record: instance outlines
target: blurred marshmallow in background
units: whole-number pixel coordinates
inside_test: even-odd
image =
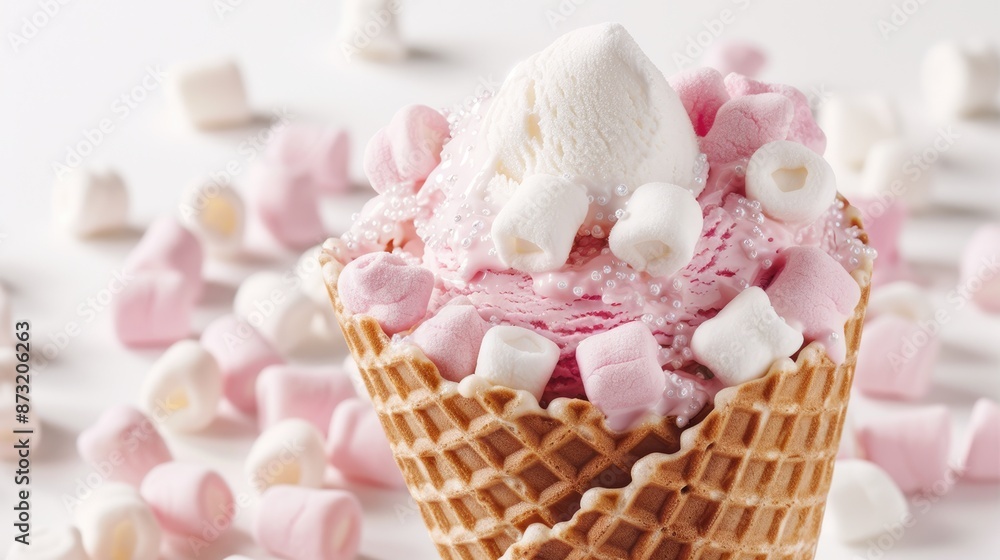
[[[877,142],[896,137],[899,133],[899,117],[893,103],[887,96],[879,94],[857,95],[844,95],[838,94],[830,97],[819,109],[818,124],[826,134],[827,142],[826,158],[834,168],[842,167],[856,171],[862,170],[867,160],[869,151]]]
[[[140,399],[145,410],[152,418],[169,429],[186,432],[199,431],[208,426],[215,417],[217,408],[222,396],[222,375],[218,363],[212,355],[195,341],[185,340],[172,345],[154,364],[148,373],[142,387]]]
[[[236,62],[228,59],[220,59],[174,66],[169,72],[174,98],[181,111],[194,126],[200,129],[216,129],[246,124],[254,117],[249,106],[241,72]]]
[[[37,529],[33,529],[29,546],[15,542],[8,551],[6,560],[91,560],[84,549],[81,536],[79,530],[73,527],[45,527]]]
[[[767,64],[767,54],[761,46],[749,40],[736,39],[715,41],[707,50],[701,61],[702,65],[716,69],[724,76],[734,72],[744,75],[751,78],[755,78]]]
[[[298,278],[293,274],[283,274],[268,270],[261,270],[247,277],[239,287],[234,300],[234,314],[256,328],[264,338],[269,341],[280,354],[287,355],[315,342],[317,337],[317,329],[326,328],[326,310],[300,288]]]
[[[847,542],[861,542],[874,537],[904,522],[909,512],[909,508],[906,498],[888,474],[876,464],[867,461],[855,459],[838,460],[835,466],[827,502],[827,517],[831,522],[839,538]]]
[[[952,121],[964,118],[988,115],[996,112],[997,94],[1000,89],[1000,54],[996,46],[981,40],[941,42],[929,49],[924,58],[921,73],[921,79],[925,103],[932,117],[940,121]]]
[[[151,509],[143,500],[136,489],[126,484],[107,482],[93,490],[88,498],[78,505],[75,512],[76,523],[80,531],[85,549],[91,560],[155,560],[159,555],[162,531]]]
[[[242,249],[245,223],[245,210],[242,198],[231,186],[213,181],[203,181],[195,184],[184,192],[179,207],[180,218],[183,224],[197,236],[210,254],[223,257],[230,256]]]
[[[58,176],[53,189],[53,220],[58,227],[74,236],[82,238],[119,231],[127,227],[128,219],[129,196],[125,183],[119,174],[112,170],[102,170],[76,169],[65,172]]]
[[[398,21],[398,17],[402,4],[402,0],[344,0],[341,12],[340,26],[337,32],[338,50],[344,55],[348,62],[353,62],[359,57],[375,61],[392,62],[401,60],[407,56],[408,50],[400,35]]]
[[[995,223],[982,226],[976,230],[963,252],[960,267],[960,281],[972,296],[972,300],[983,310],[992,313],[1000,313],[1000,245],[1000,223]]]

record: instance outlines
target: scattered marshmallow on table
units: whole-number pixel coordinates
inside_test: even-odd
[[[767,55],[757,44],[744,40],[730,40],[726,41],[716,41],[706,52],[704,57],[701,61],[703,65],[717,69],[723,76],[734,72],[752,78],[756,76],[767,63]]]
[[[207,427],[214,420],[222,394],[223,383],[221,370],[215,358],[196,341],[184,340],[173,345],[153,364],[142,386],[140,400],[144,409],[159,423],[170,429],[187,432],[198,431]]]
[[[746,173],[746,190],[748,197],[759,201],[765,213],[780,221],[790,223],[808,223],[814,221],[826,212],[834,202],[837,192],[836,182],[833,171],[823,157],[801,144],[788,141],[774,141],[759,148],[749,160]]]
[[[78,452],[84,461],[108,480],[124,482],[137,487],[149,471],[158,465],[172,460],[172,454],[151,420],[134,407],[127,405],[118,405],[105,410],[95,423],[81,432],[76,443]]]
[[[255,539],[268,553],[287,560],[355,560],[359,548],[363,521],[361,504],[353,494],[344,490],[320,490],[286,486],[270,488],[263,495],[253,530]]]
[[[980,398],[975,404],[967,428],[967,435],[963,443],[958,467],[964,479],[979,482],[1000,482],[1000,406],[995,402],[985,398]]]
[[[927,332],[911,319],[890,314],[875,317],[866,323],[858,351],[854,387],[863,394],[871,397],[907,400],[916,400],[926,395],[930,389],[932,373],[937,360],[941,344],[938,337]]]
[[[236,512],[233,494],[222,476],[206,467],[192,463],[171,462],[160,465],[151,470],[142,482],[139,493],[150,507],[164,531],[180,536],[200,538],[209,533],[216,535],[228,529]]]
[[[737,73],[729,73],[724,79],[727,92],[733,98],[756,95],[766,93],[774,93],[782,95],[792,103],[793,115],[787,134],[783,139],[800,143],[804,145],[818,154],[823,154],[826,148],[827,142],[826,135],[814,119],[808,98],[799,90],[786,84],[761,82]]]
[[[939,43],[929,49],[923,59],[921,80],[925,102],[932,116],[940,120],[950,120],[987,114],[996,108],[997,94],[1000,89],[1000,54],[995,46],[983,41],[971,41],[966,43],[950,42]]]
[[[382,194],[401,186],[406,192],[414,192],[437,166],[441,162],[440,156],[444,143],[450,134],[448,122],[445,116],[433,108],[421,105],[410,105],[398,110],[388,125],[376,132],[366,147],[364,158],[364,170],[375,191]]]
[[[786,97],[777,93],[763,93],[734,98],[722,105],[717,114],[713,126],[700,141],[701,151],[707,154],[709,162],[713,165],[721,165],[749,157],[762,146],[771,142],[786,139],[794,117],[794,104]]]
[[[94,489],[89,497],[76,508],[75,520],[81,534],[84,547],[91,560],[154,560],[158,559],[162,532],[157,520],[149,506],[142,499],[137,490],[127,484],[108,482]]]
[[[826,134],[827,142],[826,158],[832,163],[858,170],[864,167],[871,147],[879,141],[897,136],[899,131],[898,118],[895,107],[887,97],[873,94],[864,96],[833,95],[820,108],[818,119],[819,124]]]
[[[319,193],[334,195],[343,193],[350,189],[349,164],[350,143],[347,132],[339,128],[290,123],[277,130],[274,138],[268,145],[266,153],[267,160],[270,164],[282,167],[296,175],[305,176]]]
[[[933,167],[918,166],[914,162],[919,160],[919,150],[909,142],[896,138],[887,138],[874,143],[869,149],[864,166],[861,172],[859,187],[860,194],[864,196],[876,197],[883,194],[901,199],[906,203],[908,208],[915,211],[928,208],[933,173]]]
[[[30,544],[26,546],[16,541],[7,552],[7,560],[90,560],[83,547],[82,540],[79,530],[74,527],[67,526],[60,528],[33,528],[30,539]]]
[[[345,309],[351,313],[368,315],[376,319],[386,333],[392,334],[409,329],[425,316],[435,280],[432,272],[420,266],[408,264],[402,257],[390,253],[376,252],[361,256],[345,266],[338,279],[338,292]]]
[[[349,480],[366,484],[390,488],[404,488],[405,484],[392,452],[391,447],[376,413],[369,403],[356,398],[352,398],[344,401],[337,406],[331,419],[326,450],[329,463]]]
[[[692,123],[695,133],[699,136],[704,136],[712,127],[719,109],[729,98],[722,75],[717,69],[701,67],[686,70],[671,76],[668,80],[669,84],[677,93]]]
[[[264,430],[287,418],[300,418],[310,422],[325,435],[330,423],[330,419],[336,406],[344,400],[355,396],[353,385],[347,374],[334,367],[322,366],[280,365],[265,368],[256,381],[256,393],[259,428]]]
[[[498,258],[508,267],[527,272],[541,272],[555,270],[565,265],[577,233],[587,217],[589,202],[586,188],[565,178],[542,174],[536,174],[525,178],[497,214],[490,229]]]
[[[857,423],[856,431],[860,455],[884,469],[893,479],[905,494],[922,491],[942,491],[950,485],[948,460],[951,435],[951,415],[946,407],[938,405],[911,408],[872,418],[861,418]]]
[[[481,317],[475,306],[470,303],[449,303],[438,310],[436,314],[419,325],[408,339],[423,351],[424,355],[436,365],[442,377],[450,381],[457,382],[474,373],[478,356],[483,338],[492,325]]]
[[[801,333],[787,324],[775,311],[765,291],[758,287],[751,287],[741,292],[713,317],[697,327],[691,339],[691,348],[697,361],[706,366],[727,386],[737,385],[764,376],[776,360],[789,357],[798,351],[804,340]]]
[[[556,343],[533,331],[518,326],[500,325],[491,328],[484,336],[477,361],[475,375],[496,385],[529,392],[537,399],[540,399],[559,359],[560,349]]]
[[[191,123],[201,129],[220,128],[246,124],[254,117],[249,107],[241,73],[235,61],[223,59],[177,66],[171,69],[170,76],[174,94],[183,112]]]
[[[925,289],[911,282],[903,281],[897,281],[877,287],[871,291],[866,310],[866,321],[885,315],[895,315],[916,322],[931,319],[935,314],[935,309],[928,293]]]
[[[65,172],[59,175],[53,188],[53,219],[57,226],[75,236],[83,238],[121,230],[127,226],[129,201],[127,188],[120,175],[113,171],[96,171],[80,169]]]
[[[341,20],[338,32],[339,48],[349,62],[353,62],[354,57],[358,56],[372,61],[393,62],[407,57],[408,49],[400,36],[398,20],[401,4],[390,0],[346,0],[341,11]]]
[[[215,320],[206,327],[200,339],[200,343],[215,359],[222,375],[223,395],[233,406],[242,412],[252,414],[257,411],[256,384],[259,374],[266,368],[284,363],[283,359],[268,341],[248,322],[233,315],[225,315]]]
[[[975,232],[963,251],[960,269],[961,279],[960,283],[971,295],[972,299],[982,310],[992,313],[1000,313],[1000,274],[997,270],[996,260],[1000,255],[1000,223],[981,226]]]
[[[249,201],[254,213],[274,239],[284,246],[291,249],[303,249],[321,242],[327,237],[325,228],[319,211],[319,191],[311,179],[303,173],[264,162],[251,165],[247,179],[248,189],[251,194]]]
[[[182,275],[185,296],[192,301],[197,301],[203,289],[202,271],[204,254],[200,241],[173,216],[163,216],[152,223],[127,258],[124,267],[129,273],[142,272],[158,272],[169,270],[178,272]]]
[[[172,270],[135,272],[114,301],[112,307],[112,319],[116,336],[124,345],[132,347],[165,346],[187,337],[191,332],[191,324],[196,304],[192,296],[192,288],[182,273]]]
[[[20,450],[16,446],[21,438],[30,437],[31,452],[36,452],[40,449],[39,445],[42,435],[42,427],[37,410],[33,408],[30,414],[28,423],[20,423],[16,421],[15,386],[0,383],[0,460],[19,460]],[[32,430],[32,434],[17,434],[14,430]]]
[[[609,424],[614,429],[625,429],[635,417],[650,410],[661,398],[665,388],[666,379],[658,358],[660,346],[647,326],[640,321],[634,321],[584,339],[576,348],[576,358],[587,398],[607,416]]]
[[[838,537],[845,542],[859,542],[876,537],[889,529],[900,526],[904,523],[909,512],[909,507],[906,498],[889,475],[875,463],[857,459],[846,459],[836,461],[827,502],[827,515]]]
[[[183,194],[179,209],[181,221],[200,239],[209,252],[221,256],[228,256],[237,253],[243,246],[246,210],[241,196],[231,186],[213,181],[204,181],[195,184]]]
[[[692,258],[703,228],[703,217],[701,207],[691,192],[685,188],[665,183],[648,183],[637,188],[628,201],[624,214],[612,227],[609,237],[609,248],[616,257],[626,262],[635,270],[659,277],[671,276],[686,266]]]
[[[287,354],[292,352],[315,339],[315,324],[324,309],[301,290],[296,278],[273,271],[264,270],[255,273],[246,278],[238,289],[234,299],[234,314],[256,328],[259,332],[279,353]]]
[[[245,463],[245,472],[251,486],[259,492],[276,485],[293,485],[309,487],[318,487],[322,485],[326,461],[323,437],[319,429],[307,421],[298,418],[283,420],[264,430],[255,441],[247,455]]]

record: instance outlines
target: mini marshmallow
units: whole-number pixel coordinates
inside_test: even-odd
[[[649,183],[637,188],[628,201],[625,214],[613,225],[609,237],[609,247],[616,257],[626,262],[635,270],[659,277],[667,277],[676,273],[686,266],[692,258],[703,227],[702,209],[690,191],[682,187],[665,183]]]
[[[317,186],[304,174],[263,162],[252,166],[248,174],[248,189],[252,194],[250,201],[253,211],[274,239],[284,246],[291,249],[302,249],[321,242],[327,235],[319,211]]]
[[[724,76],[734,72],[752,78],[756,76],[767,63],[767,55],[759,46],[749,41],[741,40],[731,40],[727,41],[716,41],[706,52],[702,62],[704,66],[715,68]]]
[[[66,172],[58,177],[53,189],[53,220],[58,227],[77,237],[83,238],[120,230],[126,227],[128,219],[128,191],[122,179],[115,171],[93,171],[80,169]]]
[[[867,321],[885,315],[894,315],[915,322],[931,319],[935,313],[935,309],[927,291],[914,283],[905,281],[897,281],[877,287],[870,294],[865,317]]]
[[[967,436],[963,444],[960,457],[959,469],[964,479],[981,482],[1000,482],[1000,406],[995,402],[985,398],[980,398],[975,404],[967,428]]]
[[[891,314],[876,317],[866,323],[858,352],[854,385],[861,393],[871,397],[907,400],[916,400],[926,395],[930,388],[932,374],[941,345],[939,337],[930,335],[911,319]]]
[[[844,324],[853,314],[861,296],[861,290],[857,282],[839,263],[824,250],[817,247],[794,246],[779,253],[778,272],[766,289],[771,304],[788,325],[802,332],[806,343],[820,341],[824,346],[828,355],[835,364],[842,364],[846,357],[846,344],[844,338]]]
[[[860,195],[874,197],[884,194],[904,200],[910,210],[922,210],[928,207],[934,167],[917,167],[913,162],[919,160],[918,149],[910,143],[900,139],[892,138],[877,141],[870,147],[861,174],[859,187]]]
[[[188,120],[196,127],[202,129],[220,128],[241,125],[250,121],[253,115],[249,107],[241,73],[237,64],[231,60],[216,60],[174,67],[170,73],[174,94]]]
[[[249,323],[233,315],[225,315],[217,319],[207,326],[200,339],[201,345],[214,357],[220,368],[223,384],[223,395],[233,406],[242,412],[252,414],[258,410],[255,389],[258,376],[263,369],[285,362],[270,343]]]
[[[576,235],[586,218],[589,204],[585,188],[566,179],[550,175],[538,174],[526,177],[496,216],[491,228],[491,232],[498,256],[505,266],[528,272],[541,272],[555,270],[565,264],[571,250]]]
[[[204,538],[207,529],[211,529],[213,536],[229,528],[236,512],[233,494],[224,479],[217,473],[201,465],[179,462],[168,462],[152,469],[141,483],[140,494],[148,504],[164,530],[173,534],[187,537]]]
[[[180,218],[183,224],[196,235],[208,250],[215,255],[226,256],[235,254],[242,248],[246,213],[243,201],[238,192],[230,186],[212,181],[196,183],[184,193],[179,208]]]
[[[995,109],[997,94],[1000,89],[1000,55],[995,46],[979,41],[963,43],[947,42],[939,43],[929,49],[924,58],[921,72],[922,87],[925,101],[932,115],[939,120],[951,120],[985,114]]]
[[[75,514],[76,524],[80,531],[84,547],[91,560],[156,560],[159,555],[159,548],[162,536],[161,529],[153,513],[134,488],[126,484],[109,482],[95,488],[90,496],[77,507]]]
[[[624,429],[639,415],[648,411],[661,399],[665,386],[665,376],[658,359],[660,347],[647,326],[640,321],[634,321],[584,339],[577,347],[576,356],[587,399],[596,406],[607,416],[609,425],[616,430]]]
[[[376,412],[368,403],[356,398],[344,400],[336,409],[330,421],[327,445],[327,455],[329,464],[351,481],[388,488],[404,488],[405,484],[392,452],[391,447]]]
[[[1000,224],[983,225],[975,232],[963,251],[960,269],[961,283],[972,295],[972,300],[983,310],[992,313],[1000,313],[1000,276],[997,272],[997,259],[1000,254]]]
[[[948,484],[948,457],[951,433],[951,416],[946,407],[938,406],[916,407],[859,421],[857,427],[857,439],[862,457],[878,465],[890,475],[904,493],[910,494],[920,491],[931,491],[941,484]]]
[[[252,446],[245,461],[245,472],[252,487],[259,492],[276,485],[295,485],[315,488],[322,485],[326,459],[323,438],[319,430],[313,424],[301,419],[285,419],[273,425],[261,433]]]
[[[711,165],[718,166],[749,157],[762,146],[773,141],[784,140],[787,136],[794,117],[794,104],[783,95],[776,93],[764,93],[735,98],[728,101],[719,109],[712,127],[700,142],[701,150],[706,154]]]
[[[324,308],[307,296],[297,285],[294,279],[277,272],[264,270],[255,273],[246,278],[240,286],[234,298],[234,315],[256,327],[262,337],[267,340],[280,354],[289,354],[315,339],[315,334],[312,330],[319,315],[323,314]]]
[[[30,438],[31,447],[32,451],[38,451],[42,433],[42,425],[37,410],[33,408],[28,415],[29,421],[25,423],[21,423],[16,420],[16,392],[15,385],[0,383],[0,460],[19,460],[19,451],[15,446],[22,438]],[[30,430],[32,433],[15,433],[21,430]]]
[[[400,256],[383,252],[376,252],[361,256],[345,266],[338,279],[338,292],[344,307],[351,313],[368,315],[376,319],[387,334],[392,334],[407,330],[425,316],[435,281],[433,273],[423,267],[409,264]]]
[[[851,96],[833,95],[820,108],[818,121],[827,138],[827,159],[832,163],[858,170],[862,169],[866,162],[870,148],[879,141],[895,137],[899,132],[898,117],[891,101],[886,96],[874,95],[849,97]]]
[[[691,339],[691,348],[697,361],[706,366],[727,386],[733,386],[764,376],[776,360],[789,357],[799,350],[803,342],[803,335],[783,321],[772,306],[766,292],[758,287],[751,287],[741,292],[713,317],[697,327]]]
[[[159,422],[170,429],[188,432],[198,431],[208,426],[215,417],[217,408],[222,396],[222,374],[216,359],[196,341],[184,340],[173,345],[153,364],[142,386],[140,398],[143,408]]]
[[[450,381],[458,382],[474,373],[482,340],[492,325],[481,317],[473,305],[449,303],[440,309],[437,314],[418,326],[408,340],[423,350],[424,355],[436,365],[442,377]]]
[[[769,93],[781,94],[793,104],[793,117],[787,134],[783,139],[800,143],[804,145],[818,154],[822,155],[826,148],[826,137],[823,131],[814,119],[808,98],[799,90],[786,84],[770,83],[758,81],[737,73],[731,73],[724,78],[727,91],[732,98]]]
[[[116,336],[125,346],[134,347],[165,346],[187,337],[191,332],[191,324],[196,302],[192,296],[192,287],[186,281],[182,273],[172,270],[135,272],[112,303],[112,319]]]
[[[846,542],[859,542],[876,537],[890,528],[898,526],[905,522],[909,509],[907,500],[890,476],[876,464],[864,460],[846,459],[835,463],[827,504],[828,516],[839,538]]]
[[[124,482],[137,487],[149,471],[158,465],[172,460],[171,452],[151,420],[134,407],[126,405],[118,405],[104,411],[94,424],[81,432],[77,439],[76,445],[79,454],[84,461],[108,480]]]
[[[262,431],[288,418],[300,418],[310,422],[325,435],[330,423],[330,419],[336,406],[344,400],[355,396],[353,385],[346,373],[327,367],[312,367],[287,365],[271,366],[262,371],[256,382],[256,394],[258,414],[258,423]]]
[[[352,493],[342,490],[319,490],[282,486],[269,489],[261,498],[261,505],[254,527],[254,538],[268,553],[287,560],[355,560],[359,548],[363,520],[361,504]]]
[[[341,20],[337,34],[340,42],[340,49],[344,54],[348,62],[352,62],[355,55],[374,61],[391,62],[400,60],[406,57],[408,50],[400,37],[398,19],[401,5],[390,0],[346,0],[341,11]],[[372,27],[378,30],[373,32]]]
[[[808,223],[814,221],[830,208],[837,195],[836,182],[833,171],[823,157],[801,144],[788,141],[777,141],[766,144],[754,153],[747,166],[746,177],[746,192],[749,197],[760,202],[764,212],[773,218],[786,223]]]
[[[285,168],[294,174],[307,177],[318,192],[331,195],[342,194],[350,189],[349,164],[350,141],[346,131],[332,127],[327,128],[291,123],[277,130],[274,138],[268,145],[266,156],[269,163]]]
[[[533,331],[520,327],[504,325],[491,327],[484,336],[477,360],[475,375],[484,379],[495,385],[526,391],[540,399],[559,359],[560,349],[556,343]]]
[[[696,134],[700,137],[705,136],[711,128],[715,120],[719,108],[730,99],[726,90],[722,73],[712,68],[691,68],[668,78],[669,85],[676,91],[692,123]]]
[[[6,555],[7,560],[90,560],[83,547],[82,540],[79,530],[74,527],[66,527],[60,528],[39,528],[32,531],[29,545],[24,545],[15,541]]]
[[[421,105],[410,105],[399,110],[393,117],[388,126],[379,130],[367,145],[364,156],[364,170],[375,191],[381,194],[389,191],[399,185],[408,192],[414,192],[440,162],[440,156],[444,143],[450,135],[448,121],[441,113],[432,108]]]
[[[202,278],[203,252],[200,242],[192,233],[182,226],[178,220],[171,216],[164,216],[153,222],[127,258],[124,267],[127,272],[157,272],[169,270],[182,274],[185,297],[196,302],[202,293],[204,283]]]

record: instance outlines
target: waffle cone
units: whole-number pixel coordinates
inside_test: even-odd
[[[844,364],[836,366],[817,343],[800,350],[797,359],[777,361],[763,378],[721,391],[712,410],[705,409],[682,434],[673,417],[654,419],[621,433],[607,429],[602,413],[588,401],[558,398],[543,410],[529,394],[507,388],[480,386],[466,398],[414,345],[393,344],[372,317],[345,314],[335,287],[339,266],[329,252],[321,255],[329,293],[342,329],[391,444],[398,464],[441,558],[448,560],[543,559],[657,559],[813,559],[846,412],[869,287],[870,267],[855,273],[863,295],[845,329],[848,352]],[[848,217],[860,227],[856,210],[848,207]]]

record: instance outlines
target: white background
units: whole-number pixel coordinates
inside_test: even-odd
[[[296,121],[341,124],[354,134],[353,174],[361,184],[360,153],[367,138],[403,104],[418,102],[442,107],[458,103],[484,85],[495,87],[513,64],[571,28],[604,21],[621,21],[667,75],[677,70],[674,56],[725,9],[731,10],[733,23],[723,26],[722,38],[753,38],[767,49],[772,59],[762,78],[795,84],[814,97],[833,91],[885,91],[903,103],[907,134],[930,140],[935,129],[921,117],[917,84],[920,55],[935,40],[980,35],[1000,42],[1000,4],[992,0],[908,2],[911,13],[886,37],[879,30],[879,19],[892,23],[894,1],[811,2],[770,0],[690,2],[564,1],[565,21],[553,21],[560,2],[527,0],[403,0],[401,27],[416,56],[402,64],[385,66],[345,60],[334,36],[340,13],[338,2],[232,0],[233,10],[218,14],[225,1],[138,2],[123,0],[73,0],[15,51],[9,41],[41,7],[36,1],[7,0],[0,5],[0,233],[0,277],[13,294],[16,320],[32,320],[35,349],[53,342],[70,321],[82,327],[51,364],[35,376],[33,396],[46,433],[32,465],[36,525],[59,525],[71,519],[62,501],[90,471],[76,457],[74,437],[110,403],[132,402],[156,351],[128,351],[113,338],[107,310],[88,323],[77,307],[101,293],[146,224],[162,213],[175,211],[180,189],[235,160],[246,169],[238,144],[260,133],[256,127],[209,134],[197,132],[174,116],[163,85],[148,93],[124,119],[112,109],[114,101],[140,84],[147,68],[226,55],[239,59],[253,105],[265,114],[285,109]],[[948,308],[943,295],[957,284],[956,265],[962,245],[976,226],[1000,215],[1000,121],[959,125],[959,140],[946,154],[934,187],[939,209],[908,224],[902,247],[916,274],[932,288],[951,319],[943,332],[945,345],[928,402],[946,403],[955,415],[957,437],[977,396],[1000,398],[1000,322],[970,308]],[[1000,491],[997,486],[959,485],[943,496],[887,551],[843,547],[825,533],[819,558],[995,559],[1000,545]],[[134,233],[94,242],[76,242],[51,231],[48,208],[53,166],[104,117],[115,126],[84,161],[85,166],[111,165],[122,173],[131,188]],[[390,560],[435,558],[418,518],[402,493],[362,492],[368,516],[362,547],[366,557]],[[240,473],[241,458],[255,435],[252,422],[226,414],[202,435],[167,438],[177,457],[202,460],[225,473],[237,492],[247,492]],[[251,266],[208,263],[211,286],[197,317],[195,332],[230,307],[235,286]],[[264,559],[246,532],[256,513],[254,507],[239,513],[237,527],[199,557],[220,558],[237,551]],[[11,539],[11,476],[1,474],[0,554]],[[331,232],[338,232],[363,196],[331,202],[327,210]],[[858,401],[857,413],[874,414],[906,406]],[[294,255],[283,255],[273,267],[289,266]]]

